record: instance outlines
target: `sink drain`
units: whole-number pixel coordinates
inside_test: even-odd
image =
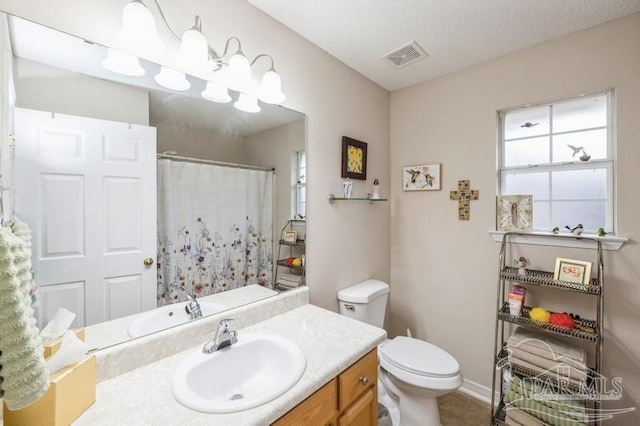
[[[241,394],[235,394],[229,399],[232,400],[232,401],[235,400],[243,399],[243,395]]]

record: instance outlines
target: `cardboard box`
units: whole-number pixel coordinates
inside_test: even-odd
[[[44,349],[44,358],[48,358],[57,352],[61,345],[62,341],[62,337],[58,338],[44,341],[43,340],[42,345]],[[78,338],[83,341],[85,340],[85,331],[83,327],[79,329],[73,330]]]
[[[42,397],[34,403],[22,409],[15,411],[8,410],[5,403],[3,408],[4,426],[61,426],[68,425],[85,411],[89,406],[95,402],[96,392],[96,365],[95,356],[91,355],[81,362],[66,367],[50,376],[50,387]]]

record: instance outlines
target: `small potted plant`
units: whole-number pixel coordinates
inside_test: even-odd
[[[530,263],[529,259],[524,257],[525,256],[522,256],[517,259],[514,259],[514,266],[518,268],[518,275],[525,276],[526,274],[526,267],[530,265]]]

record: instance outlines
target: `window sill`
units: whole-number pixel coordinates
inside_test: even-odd
[[[530,232],[531,237],[524,237],[516,236],[510,237],[509,241],[513,243],[562,247],[585,248],[593,248],[594,246],[591,240],[583,240],[576,236],[574,237],[566,233],[557,235],[557,239],[548,238],[553,233],[547,232]],[[624,243],[629,242],[628,238],[613,236],[598,237],[597,235],[583,234],[582,236],[600,240],[604,250],[618,251]],[[489,233],[496,242],[501,242],[505,231],[489,231]],[[540,238],[535,238],[535,236],[540,236]]]

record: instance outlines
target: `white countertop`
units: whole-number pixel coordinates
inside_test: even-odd
[[[200,351],[204,342],[193,348],[173,355],[98,384],[96,402],[75,421],[74,425],[227,425],[267,425],[273,422],[340,373],[380,343],[386,338],[386,332],[382,329],[365,324],[312,305],[308,304],[239,330],[237,334],[256,332],[271,333],[287,337],[300,346],[306,356],[307,364],[305,372],[297,384],[284,394],[268,403],[250,410],[227,414],[205,414],[188,409],[180,404],[173,398],[170,388],[173,372],[179,363],[192,351]]]

